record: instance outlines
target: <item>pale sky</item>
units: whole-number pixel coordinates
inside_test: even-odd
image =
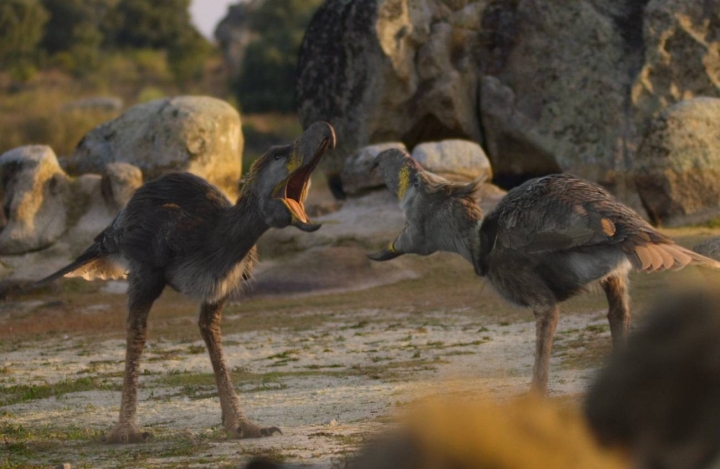
[[[217,24],[226,14],[228,5],[239,2],[237,0],[192,0],[190,10],[194,23],[201,33],[209,39],[214,39],[213,34],[215,28]]]

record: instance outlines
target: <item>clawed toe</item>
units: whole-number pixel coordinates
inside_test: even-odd
[[[275,433],[282,434],[282,432],[279,428],[274,426],[270,427],[260,427],[247,420],[241,420],[238,424],[231,427],[228,432],[230,438],[240,439],[259,438],[271,436]]]
[[[277,427],[273,426],[274,427],[269,427],[261,428],[260,433],[261,431],[261,436],[265,437],[267,436],[271,436],[275,433],[282,435],[282,431]]]
[[[135,425],[118,425],[107,435],[103,437],[103,442],[110,444],[123,444],[142,443],[152,439],[153,436],[151,432],[141,432]]]

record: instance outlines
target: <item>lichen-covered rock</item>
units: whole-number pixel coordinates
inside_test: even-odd
[[[642,62],[642,47],[630,47],[642,30],[642,4],[604,0],[581,0],[574,2],[535,0],[504,1],[392,0],[327,0],[310,23],[300,55],[298,91],[301,117],[304,126],[321,119],[331,122],[337,131],[339,144],[332,172],[341,168],[344,159],[366,144],[398,139],[412,149],[418,143],[455,138],[489,142],[487,150],[498,178],[549,173],[567,169],[594,180],[604,180],[625,169],[624,147],[618,143],[633,136],[627,134],[629,89]],[[489,76],[495,77],[495,82],[482,81]],[[496,89],[485,90],[492,83]]]
[[[44,248],[57,240],[67,228],[68,209],[66,203],[66,197],[69,191],[69,180],[59,165],[55,154],[50,147],[39,145],[31,145],[17,148],[9,151],[0,156],[0,174],[3,191],[3,208],[7,218],[7,224],[0,234],[0,254],[17,254]]]
[[[474,142],[463,140],[446,140],[439,142],[428,142],[416,146],[411,156],[427,170],[451,180],[472,180],[482,177],[489,181],[492,177],[492,169],[489,161],[482,148]]]
[[[696,1],[674,0],[459,0],[326,0],[311,22],[299,58],[299,112],[304,126],[321,119],[331,122],[337,131],[339,144],[327,172],[339,174],[346,159],[362,146],[385,141],[402,141],[410,149],[423,142],[459,138],[481,143],[492,163],[495,181],[510,188],[530,177],[566,170],[607,186],[627,202],[637,199],[628,173],[649,122],[667,106],[680,100],[702,95],[720,97],[720,0]]]
[[[644,33],[643,38],[644,62],[632,88],[632,104],[635,110],[636,124],[639,134],[643,135],[652,119],[673,103],[699,96],[720,97],[720,0],[693,1],[681,0],[652,0],[647,3],[643,15]]]
[[[635,183],[644,206],[653,222],[668,226],[696,223],[720,216],[720,98],[696,98],[673,105],[652,122],[638,152],[635,167]]]
[[[143,183],[143,179],[141,170],[135,166],[127,163],[111,163],[106,166],[104,174],[102,176],[102,191],[103,197],[107,203],[119,210],[126,205],[136,190],[141,187]]]
[[[338,136],[338,146],[328,166],[328,172],[339,175],[345,158],[354,154],[360,147],[379,142],[402,141],[410,148],[419,142],[452,138],[466,138],[479,141],[482,135],[477,110],[477,87],[478,71],[472,50],[475,43],[473,31],[478,29],[481,16],[481,2],[452,2],[456,4],[470,3],[464,8],[451,8],[441,1],[411,2],[404,0],[327,0],[316,13],[307,30],[299,57],[298,97],[301,120],[305,127],[320,119],[333,123]]]
[[[378,171],[372,171],[375,157],[384,150],[396,148],[407,152],[405,145],[399,142],[390,142],[363,147],[347,159],[341,175],[342,187],[346,194],[354,195],[370,189],[385,187],[385,183]]]
[[[242,152],[243,144],[240,116],[236,110],[224,101],[208,97],[185,96],[174,98],[157,100],[131,107],[116,119],[96,127],[85,136],[78,146],[72,158],[71,169],[78,173],[103,173],[107,164],[115,162],[125,162],[140,168],[146,181],[172,171],[188,171],[206,179],[219,187],[230,197],[235,197],[241,173]]]

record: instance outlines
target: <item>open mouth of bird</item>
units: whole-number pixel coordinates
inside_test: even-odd
[[[288,176],[283,186],[279,187],[279,193],[277,197],[284,203],[296,219],[304,223],[309,223],[308,217],[305,211],[304,201],[306,198],[311,174],[317,166],[326,150],[330,147],[331,143],[330,139],[325,138],[322,142],[309,162],[303,165]]]

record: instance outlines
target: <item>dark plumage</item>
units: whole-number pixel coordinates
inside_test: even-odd
[[[626,336],[630,321],[627,291],[627,272],[632,268],[649,272],[681,268],[690,264],[703,264],[716,268],[720,266],[717,262],[681,247],[654,229],[629,208],[618,202],[606,191],[598,186],[568,174],[556,174],[532,180],[510,191],[491,214],[485,218],[472,195],[477,184],[457,185],[426,172],[407,154],[398,150],[388,150],[377,156],[376,162],[389,188],[399,196],[407,219],[407,226],[385,250],[368,256],[375,260],[388,260],[406,253],[427,254],[438,251],[456,252],[472,263],[478,275],[485,276],[500,294],[513,303],[531,308],[536,316],[537,339],[533,386],[544,393],[547,386],[550,351],[558,317],[557,304],[581,292],[592,282],[599,281],[605,292],[609,303],[609,320],[614,344],[619,343]]]
[[[139,362],[146,339],[146,323],[151,306],[167,285],[201,302],[199,328],[208,348],[216,379],[225,429],[231,437],[240,438],[266,436],[280,430],[275,427],[260,428],[244,416],[232,385],[221,346],[220,323],[222,310],[228,296],[241,287],[242,281],[249,277],[256,262],[255,245],[259,237],[271,227],[280,228],[292,225],[306,231],[314,231],[320,226],[309,223],[303,203],[307,194],[309,177],[325,151],[335,145],[334,131],[328,123],[316,123],[291,145],[275,147],[254,163],[235,206],[215,187],[198,177],[185,173],[169,174],[147,183],[136,192],[127,205],[107,228],[95,238],[95,243],[72,263],[38,283],[43,285],[67,274],[88,278],[129,277],[126,362],[119,423],[107,438],[110,443],[136,442],[145,440],[149,434],[140,432],[136,424],[137,383]]]

